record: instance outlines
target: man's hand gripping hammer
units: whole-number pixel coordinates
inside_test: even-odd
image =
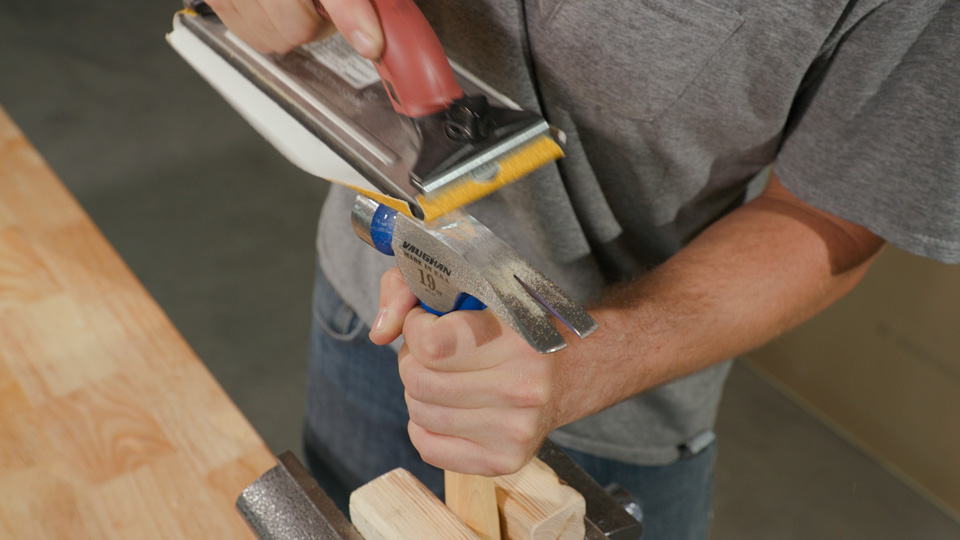
[[[426,223],[405,216],[362,195],[357,195],[352,213],[353,227],[358,236],[383,253],[395,256],[400,271],[411,290],[426,310],[438,315],[464,309],[490,309],[539,353],[550,353],[564,348],[566,343],[549,318],[548,313],[555,316],[582,339],[597,329],[597,324],[589,314],[540,271],[532,266],[476,219],[458,210]],[[492,479],[446,471],[445,476],[447,505],[484,540],[500,540],[500,529],[494,485]]]

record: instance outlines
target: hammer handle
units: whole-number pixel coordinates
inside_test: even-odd
[[[481,540],[500,540],[500,523],[495,486],[492,478],[476,475],[470,475],[448,471],[444,471],[446,505],[478,535]]]

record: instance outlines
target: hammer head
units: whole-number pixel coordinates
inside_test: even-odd
[[[352,213],[353,227],[359,237],[383,253],[395,256],[399,268],[411,290],[428,310],[439,314],[462,308],[464,296],[469,296],[488,308],[540,353],[556,352],[566,346],[565,340],[550,320],[550,314],[582,338],[596,330],[597,324],[588,313],[545,275],[529,263],[481,223],[459,209],[427,223],[409,218],[362,195],[357,195]]]

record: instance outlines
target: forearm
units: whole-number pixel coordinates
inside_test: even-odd
[[[859,281],[883,242],[865,229],[819,211],[797,200],[774,179],[763,195],[713,224],[689,245],[651,273],[611,292],[592,313],[601,325],[597,334],[573,347],[558,364],[561,374],[554,390],[561,393],[556,421],[560,425],[596,412],[654,386],[704,368],[757,347],[819,312],[850,290]]]
[[[381,309],[370,338],[385,345],[403,332],[405,343],[399,354],[399,371],[405,387],[411,439],[425,461],[446,469],[478,474],[499,475],[514,473],[529,459],[552,429],[606,408],[654,386],[698,370],[754,348],[818,312],[855,286],[883,242],[865,229],[819,211],[794,198],[774,180],[762,196],[713,224],[688,246],[651,273],[617,289],[591,311],[601,326],[595,334],[557,353],[540,355],[488,310],[452,313],[439,318],[415,307],[418,302],[397,271],[387,271],[381,284]]]

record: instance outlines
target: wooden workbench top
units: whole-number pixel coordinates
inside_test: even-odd
[[[123,262],[4,111],[0,107],[0,539],[111,539],[254,538],[232,506],[241,489],[276,463],[269,450]]]

